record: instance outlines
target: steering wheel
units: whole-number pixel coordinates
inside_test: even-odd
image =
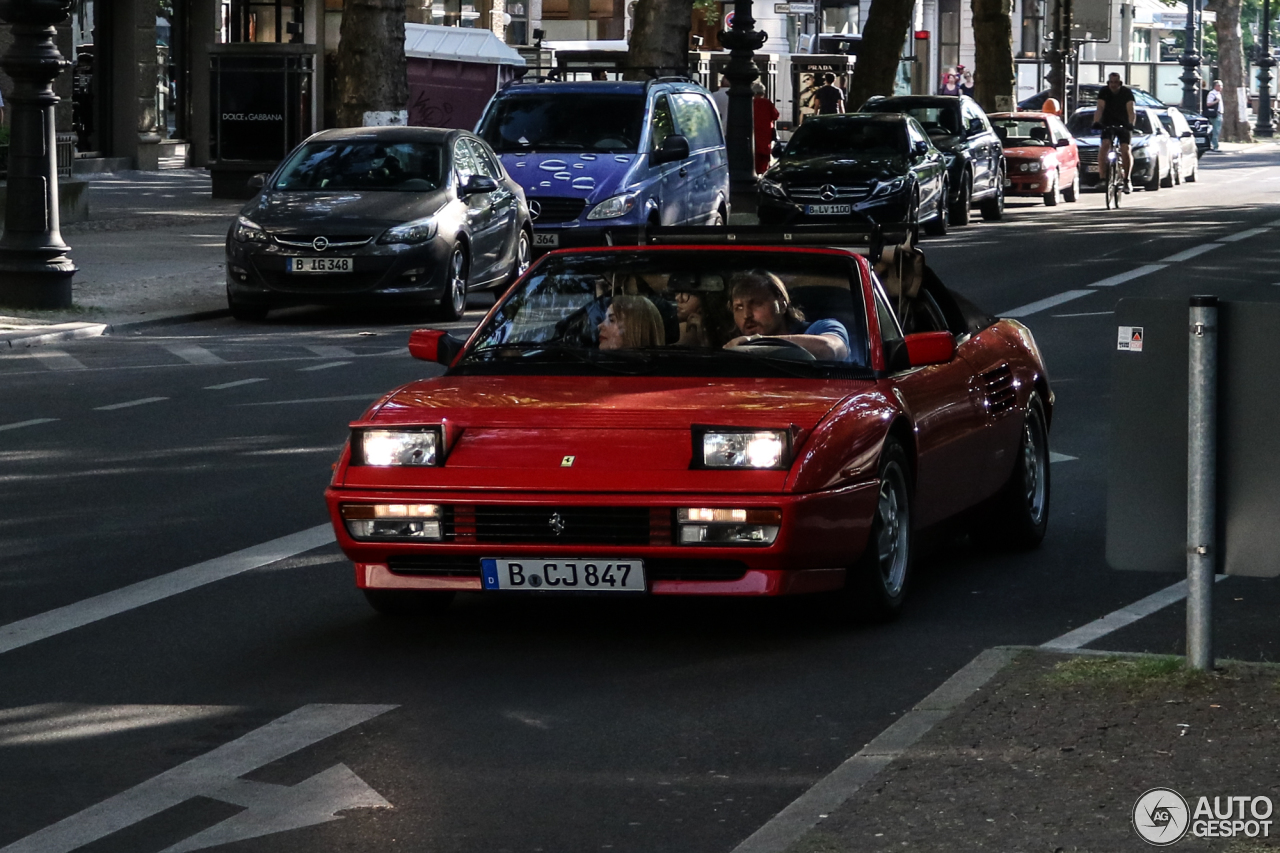
[[[766,355],[772,358],[804,362],[813,362],[817,361],[816,357],[810,352],[799,344],[782,338],[765,336],[746,343],[740,344],[728,351],[741,351],[749,354]]]

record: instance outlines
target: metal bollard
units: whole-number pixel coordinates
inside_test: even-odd
[[[1190,300],[1189,353],[1188,434],[1187,573],[1187,664],[1194,670],[1211,670],[1214,666],[1212,619],[1212,600],[1216,561],[1216,461],[1218,300],[1217,296],[1193,296]]]

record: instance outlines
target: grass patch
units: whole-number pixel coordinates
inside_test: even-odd
[[[1208,685],[1214,677],[1210,674],[1186,668],[1182,658],[1171,656],[1130,658],[1112,657],[1086,657],[1074,658],[1058,663],[1045,677],[1047,683],[1058,686],[1080,686],[1091,685],[1139,688],[1171,687],[1188,688]]]

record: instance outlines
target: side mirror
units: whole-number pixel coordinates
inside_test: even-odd
[[[452,337],[445,330],[419,329],[411,332],[408,347],[410,353],[415,359],[434,362],[447,366],[451,365],[462,348],[462,344]]]
[[[461,189],[461,196],[468,196],[482,193],[495,192],[498,188],[498,184],[494,179],[487,176],[479,175],[471,175]]]
[[[913,146],[913,154],[918,157],[927,155],[928,151],[928,144],[921,141],[916,141]]]
[[[905,341],[908,357],[911,367],[919,367],[950,362],[955,355],[956,350],[954,337],[950,332],[941,331],[937,332],[925,332],[906,335]]]
[[[771,147],[771,153],[773,157],[781,157],[784,149],[784,147],[780,141],[774,141]]]
[[[667,137],[660,148],[650,153],[649,157],[650,165],[655,166],[687,159],[690,155],[689,145],[686,137],[678,134],[674,134]]]
[[[268,176],[267,173],[259,173],[250,177],[247,182],[247,188],[255,190],[261,190],[265,185],[266,180]]]
[[[1060,138],[1055,142],[1055,147],[1062,148],[1069,147],[1072,141],[1068,138]]]
[[[967,129],[970,134],[976,134],[984,132],[985,127],[981,119],[977,118],[973,118],[969,121]]]
[[[1190,131],[1185,131],[1180,134],[1180,138],[1192,138],[1194,134]]]

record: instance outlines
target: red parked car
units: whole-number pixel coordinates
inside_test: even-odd
[[[995,113],[989,117],[997,134],[1001,139],[1008,166],[1006,181],[1007,194],[1014,196],[1041,196],[1047,206],[1057,205],[1059,192],[1067,203],[1076,201],[1080,192],[1079,155],[1075,140],[1064,124],[1056,115],[1038,112]]]
[[[731,230],[702,228],[696,244],[561,250],[545,256],[500,299],[463,346],[436,329],[413,332],[410,353],[447,366],[443,375],[406,384],[381,398],[355,423],[326,495],[337,538],[373,608],[390,614],[439,609],[459,590],[481,594],[582,592],[648,595],[775,596],[829,591],[853,608],[886,617],[897,613],[909,585],[914,532],[974,508],[1008,543],[1035,547],[1046,532],[1049,502],[1049,428],[1054,399],[1040,354],[1028,329],[1014,320],[992,318],[943,286],[917,254],[885,252],[886,285],[873,273],[872,252],[790,245],[742,245]]]

